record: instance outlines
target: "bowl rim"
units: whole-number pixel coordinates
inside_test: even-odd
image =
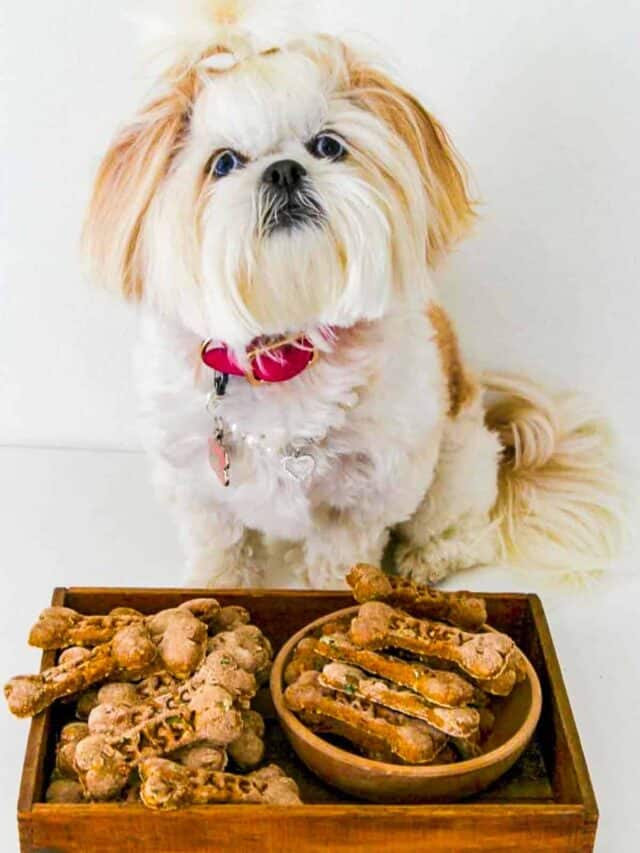
[[[301,629],[289,638],[276,655],[270,677],[270,691],[276,712],[285,729],[290,728],[296,736],[305,741],[314,749],[322,751],[337,761],[348,764],[365,771],[373,771],[386,776],[393,775],[408,778],[431,778],[463,775],[475,772],[499,763],[525,747],[532,737],[540,717],[542,705],[542,692],[539,678],[529,659],[522,652],[531,692],[531,703],[524,721],[514,734],[500,746],[480,756],[451,764],[431,765],[410,765],[392,764],[363,757],[335,746],[317,735],[303,723],[285,704],[283,684],[285,666],[296,644],[307,635],[324,623],[355,612],[360,608],[357,604],[320,617]],[[488,630],[496,630],[487,625]]]

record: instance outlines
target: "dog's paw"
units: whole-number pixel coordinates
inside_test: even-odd
[[[434,541],[421,546],[413,543],[400,543],[396,548],[394,561],[398,574],[422,584],[434,584],[443,580],[456,569],[451,565],[447,555],[443,550],[438,541]]]
[[[239,587],[246,588],[255,588],[264,586],[264,571],[253,558],[253,552],[249,547],[245,546],[241,548],[233,548],[223,553],[215,551],[200,553],[187,565],[187,584],[194,588],[212,589],[233,588]]]
[[[305,562],[297,568],[295,576],[298,584],[306,588],[318,590],[327,589],[335,590],[348,589],[346,578],[349,566],[338,564],[327,558],[317,557],[311,561]]]
[[[492,562],[496,554],[496,542],[494,532],[491,527],[486,527],[480,535],[469,538],[469,531],[464,531],[467,535],[456,536],[455,530],[448,531],[448,536],[432,538],[425,543],[399,542],[395,549],[394,560],[398,573],[419,583],[428,584],[437,584],[455,572]]]

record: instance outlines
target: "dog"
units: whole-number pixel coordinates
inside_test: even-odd
[[[438,582],[454,571],[505,558],[520,566],[599,568],[615,549],[620,521],[619,499],[605,423],[577,397],[551,395],[527,380],[505,374],[477,375],[463,360],[452,323],[439,301],[432,271],[469,230],[476,217],[464,167],[441,123],[380,67],[335,36],[307,35],[280,41],[261,25],[251,26],[251,10],[240,0],[201,1],[184,37],[171,30],[171,56],[151,99],[117,135],[99,168],[83,234],[94,277],[141,306],[141,333],[136,362],[142,401],[145,441],[157,483],[172,504],[184,545],[190,583],[202,587],[269,586],[284,570],[288,583],[319,588],[343,586],[347,568],[358,561],[381,565],[385,553],[397,572],[421,582]]]

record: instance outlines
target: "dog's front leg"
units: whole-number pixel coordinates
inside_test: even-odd
[[[211,588],[261,586],[261,575],[255,551],[257,545],[254,534],[243,526],[228,509],[214,503],[180,505],[177,509],[180,534],[186,556],[188,584],[194,587]]]
[[[397,528],[398,544],[394,553],[396,567],[399,573],[422,583],[436,583],[454,572],[493,561],[497,554],[497,532],[490,515],[497,496],[497,476],[500,447],[497,437],[485,427],[482,402],[479,396],[472,404],[455,418],[450,419],[445,428],[434,479],[421,504],[411,519]]]
[[[299,581],[313,589],[340,589],[346,587],[345,577],[349,568],[356,562],[368,562],[376,565],[380,565],[389,534],[389,529],[383,523],[359,524],[350,510],[338,510],[334,508],[324,508],[315,514],[313,528],[304,542],[304,563],[300,571]]]

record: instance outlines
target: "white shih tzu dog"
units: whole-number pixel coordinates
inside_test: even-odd
[[[475,218],[463,171],[445,131],[417,100],[337,38],[326,35],[278,41],[246,2],[211,0],[196,4],[195,13],[172,36],[172,58],[154,97],[117,136],[100,167],[86,225],[86,244],[95,275],[143,307],[138,366],[147,425],[146,440],[157,478],[172,500],[183,537],[192,583],[208,586],[269,585],[284,568],[293,582],[318,588],[341,586],[347,568],[357,560],[379,564],[391,539],[397,572],[435,582],[453,571],[507,556],[521,564],[596,568],[614,546],[618,506],[603,424],[574,399],[552,397],[527,382],[501,375],[474,376],[461,359],[453,328],[439,301],[430,272]]]

